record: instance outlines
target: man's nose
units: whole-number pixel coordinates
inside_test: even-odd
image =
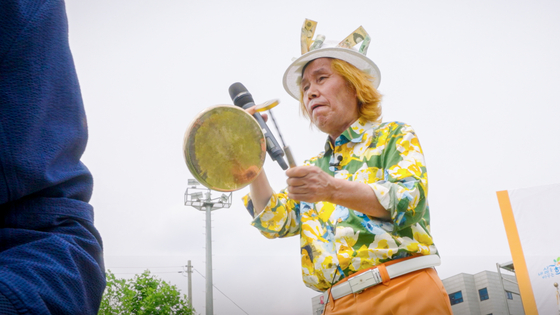
[[[310,85],[307,91],[307,95],[309,99],[315,98],[319,96],[319,91],[316,86],[317,85],[311,84]]]

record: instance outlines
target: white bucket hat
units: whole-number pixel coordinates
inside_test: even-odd
[[[372,76],[373,80],[372,81],[374,87],[378,88],[381,79],[379,70],[375,63],[365,55],[353,48],[345,48],[337,46],[339,42],[335,41],[324,41],[320,47],[313,49],[306,53],[292,62],[285,72],[283,78],[283,86],[288,93],[298,101],[300,98],[300,89],[299,85],[301,81],[303,68],[311,61],[320,58],[326,57],[338,59],[348,62],[357,68]]]

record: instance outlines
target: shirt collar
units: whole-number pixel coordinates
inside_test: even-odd
[[[349,142],[357,143],[361,142],[363,138],[366,131],[371,128],[374,123],[360,119],[357,120],[337,138],[334,142],[334,148],[332,144],[331,145],[330,137],[327,137],[327,140],[325,144],[325,153],[329,153],[331,151],[336,147],[345,144]]]

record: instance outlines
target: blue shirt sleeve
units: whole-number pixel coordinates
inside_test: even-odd
[[[92,192],[93,182],[90,171],[79,161],[87,143],[87,124],[77,77],[68,42],[68,24],[63,0],[1,0],[0,5],[0,273],[0,300],[5,310],[10,303],[19,313],[42,314],[97,314],[105,284],[101,237],[93,224],[93,210],[89,202]]]

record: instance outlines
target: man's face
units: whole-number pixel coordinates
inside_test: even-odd
[[[328,134],[334,139],[347,129],[359,117],[356,93],[349,87],[342,76],[334,72],[331,67],[332,58],[320,58],[310,62],[304,71],[301,86],[303,93],[303,102],[311,120],[320,130]]]

